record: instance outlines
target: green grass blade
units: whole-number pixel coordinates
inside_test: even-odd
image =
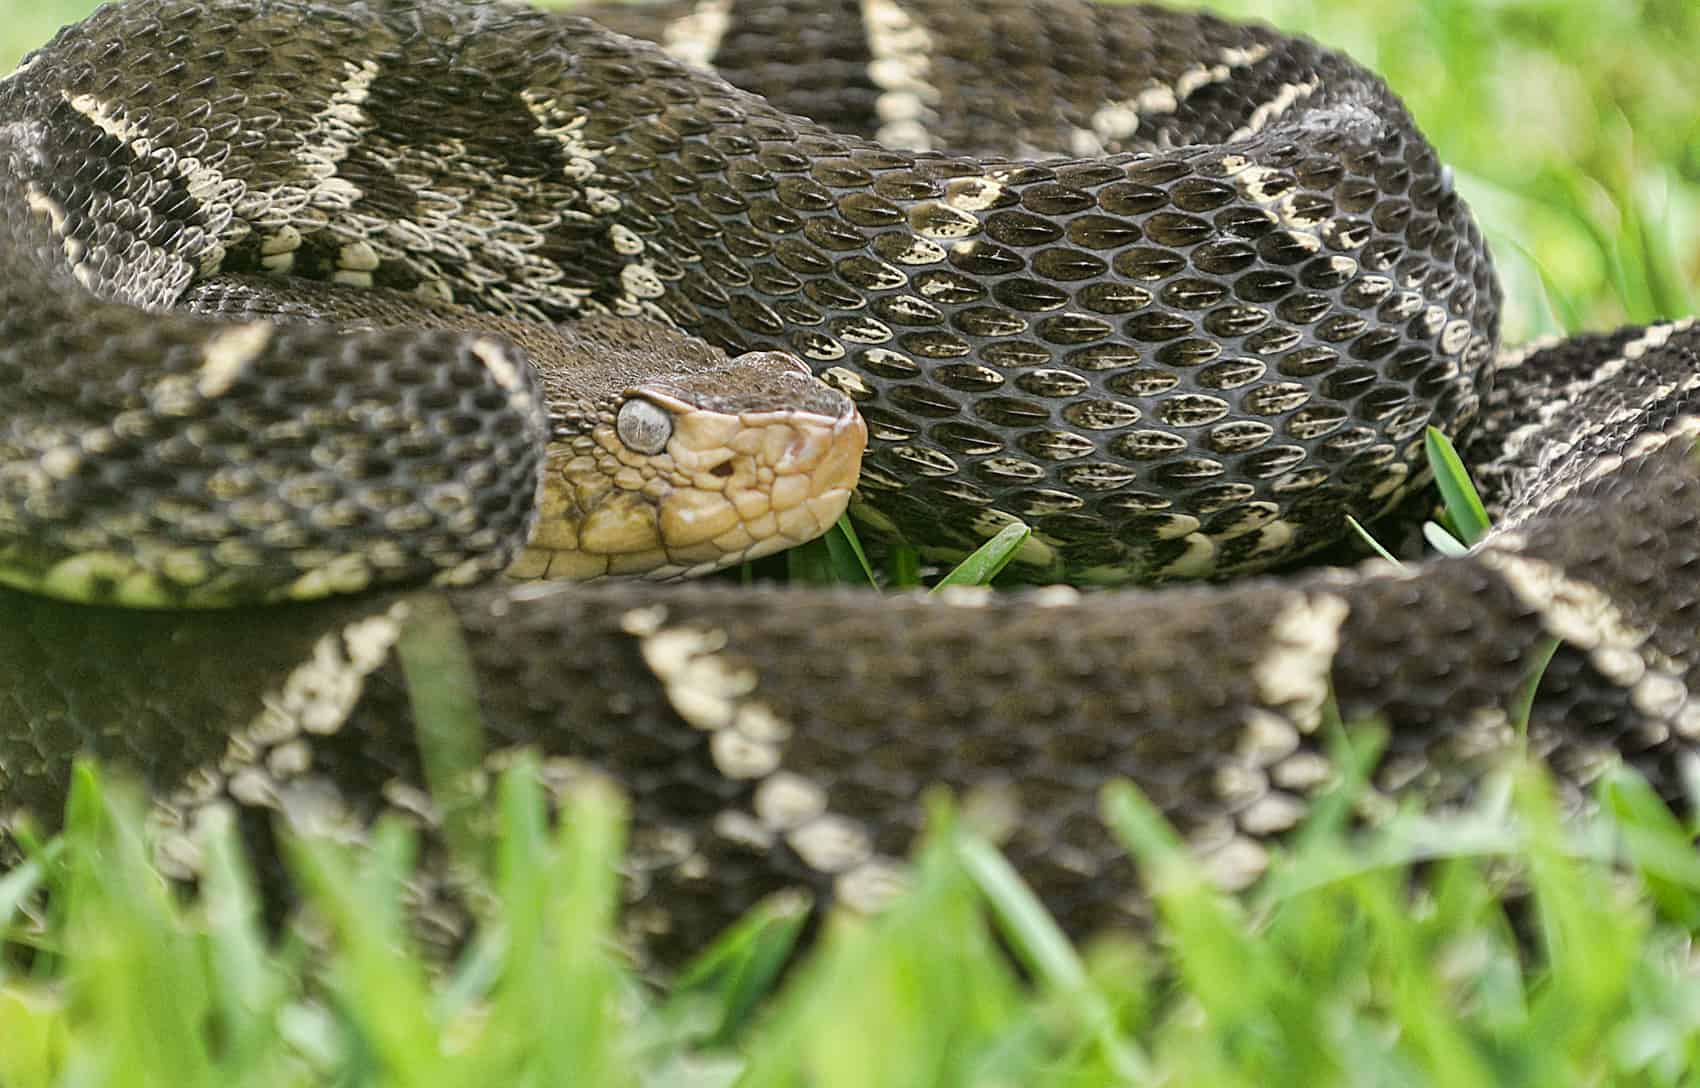
[[[13,990],[0,992],[0,1066],[0,1084],[22,1088],[63,1083],[62,1072],[72,1036],[71,1017],[65,1002],[52,994]]]
[[[1424,538],[1434,550],[1442,556],[1454,558],[1468,555],[1470,549],[1439,524],[1430,521],[1423,524],[1422,531]]]
[[[199,942],[178,915],[173,897],[151,868],[149,851],[141,834],[143,804],[135,794],[105,787],[87,764],[79,764],[74,772],[67,821],[69,873],[55,892],[68,896],[65,947],[75,949],[66,980],[79,1015],[102,1025],[99,1040],[85,1043],[72,1060],[72,1077],[123,1078],[126,1083],[168,1083],[193,1088],[213,1088],[217,1082],[207,1025],[216,1018]]]
[[[29,859],[0,876],[0,943],[8,938],[25,904],[35,895],[45,878],[44,864],[35,859]],[[6,969],[4,960],[0,958],[0,980],[5,977]]]
[[[1561,642],[1558,638],[1547,637],[1537,644],[1527,674],[1514,694],[1511,707],[1511,723],[1518,736],[1526,735],[1529,720],[1540,682]]]
[[[781,892],[764,900],[712,943],[710,947],[681,972],[658,1014],[675,1023],[699,1022],[701,1026],[691,1041],[710,1046],[727,1044],[746,1027],[760,1001],[771,993],[782,969],[792,955],[813,908],[808,896]]]
[[[877,580],[848,514],[844,514],[824,537],[834,569],[840,582],[848,585],[861,584],[876,586]]]
[[[212,995],[222,1029],[225,1061],[239,1066],[256,1067],[267,1063],[269,1050],[274,1047],[277,1019],[291,991],[271,952],[263,927],[261,907],[232,814],[216,809],[201,825],[201,839],[204,863],[202,910],[205,917]]]
[[[916,588],[922,585],[920,557],[916,549],[905,544],[893,544],[890,549],[887,563],[888,571],[888,585],[894,589]]]
[[[1358,537],[1380,557],[1400,567],[1405,565],[1382,546],[1378,540],[1354,517],[1347,515],[1346,520],[1351,529],[1356,533]]]
[[[438,1038],[426,962],[408,932],[402,910],[402,891],[415,858],[416,841],[411,831],[396,821],[383,821],[375,828],[370,844],[359,852],[325,839],[290,839],[287,858],[311,905],[333,931],[337,951],[329,979],[351,1037],[349,1057],[356,1066],[369,1068],[377,1079],[416,1084],[443,1084],[447,1072],[442,1054],[420,1042]]]
[[[757,1041],[748,1049],[749,1065],[739,1083],[747,1088],[804,1084],[830,1088],[859,1088],[863,1085],[947,1083],[1032,1083],[1031,1051],[1023,1043],[1031,1038],[1019,1018],[1019,997],[1009,966],[996,955],[980,916],[975,888],[950,848],[952,824],[944,805],[930,805],[929,831],[911,871],[908,890],[872,919],[842,910],[828,919],[816,957],[794,976]],[[1013,1050],[1003,1049],[1013,1039],[1023,1040]]]
[[[529,1000],[514,1008],[517,1015],[526,1015],[528,1009],[552,1007],[556,1010],[553,1030],[544,1038],[536,1071],[542,1085],[614,1086],[633,1082],[613,933],[621,891],[617,860],[624,850],[628,811],[625,802],[607,780],[590,779],[569,793],[553,847],[560,860],[555,894],[547,905],[548,934],[547,953],[537,957],[548,969],[532,978],[537,985]],[[516,949],[516,955],[532,954],[527,949]]]
[[[877,585],[877,580],[849,517],[846,513],[822,536],[786,551],[784,555],[787,580],[809,585],[833,586],[838,585],[861,587]]]
[[[1006,526],[972,553],[936,583],[934,591],[949,586],[987,586],[1010,562],[1031,533],[1031,528],[1022,523],[1016,522]]]
[[[969,833],[958,834],[955,844],[957,860],[976,883],[991,908],[1000,930],[1024,967],[1049,991],[1070,1008],[1076,1020],[1093,1036],[1108,1067],[1116,1071],[1118,1078],[1132,1084],[1152,1078],[1151,1062],[1131,1040],[1119,1036],[1111,1007],[1097,990],[1071,942],[1007,860],[985,840]]]
[[[1557,799],[1548,777],[1525,764],[1513,783],[1514,810],[1527,839],[1528,877],[1545,958],[1551,969],[1549,985],[1532,993],[1527,1029],[1533,1036],[1550,1040],[1553,1045],[1533,1072],[1535,1082],[1575,1081],[1575,1066],[1558,1055],[1583,1053],[1607,1034],[1627,998],[1637,949],[1645,939],[1651,920],[1649,911],[1625,907],[1607,866],[1583,865],[1566,838]]]
[[[816,538],[784,552],[785,580],[791,583],[819,586],[832,586],[844,584],[843,572],[837,563],[831,549],[824,538]],[[860,575],[853,572],[853,582],[860,582]]]
[[[1490,525],[1484,506],[1455,449],[1443,433],[1431,426],[1425,432],[1425,451],[1451,523],[1463,545],[1472,546],[1486,534]]]
[[[1613,766],[1603,775],[1599,796],[1615,820],[1617,834],[1628,863],[1638,870],[1661,914],[1690,931],[1700,930],[1700,854],[1695,851],[1690,834],[1643,778],[1622,766]]]
[[[481,776],[484,747],[475,669],[457,617],[445,599],[435,594],[421,594],[410,598],[396,650],[409,690],[424,775],[433,801],[442,817],[445,836],[463,861],[478,864],[483,856],[482,842],[472,827],[484,802]]]

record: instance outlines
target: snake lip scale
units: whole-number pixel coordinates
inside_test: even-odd
[[[1698,738],[1700,332],[1689,319],[1501,351],[1492,260],[1449,172],[1378,77],[1309,40],[1164,9],[1018,0],[783,0],[753,19],[725,0],[569,15],[444,0],[124,0],[65,30],[0,83],[0,582],[0,820],[54,822],[79,753],[121,764],[149,786],[161,865],[193,879],[204,812],[233,809],[262,859],[278,822],[358,839],[382,811],[434,828],[395,646],[416,623],[451,616],[472,658],[491,772],[532,749],[551,788],[607,775],[633,798],[629,936],[657,960],[675,961],[764,894],[787,887],[866,907],[900,884],[924,789],[943,783],[1012,814],[1004,846],[1062,922],[1079,932],[1144,917],[1137,880],[1095,819],[1097,787],[1117,776],[1137,782],[1227,886],[1247,885],[1334,775],[1320,711],[1388,725],[1374,789],[1454,801],[1516,743],[1506,706],[1539,648],[1561,639],[1533,705],[1526,742],[1574,796],[1619,760],[1677,800]],[[745,440],[743,469],[676,419],[683,379],[647,371],[668,358],[780,380],[829,431],[853,401],[869,442],[851,509],[865,533],[948,561],[1018,517],[1036,530],[1014,569],[1033,582],[1156,582],[1161,588],[876,596],[824,589],[500,582],[535,525],[595,494],[620,505],[577,539],[670,522],[746,547],[728,512],[801,536],[836,516],[777,479],[796,462],[842,505],[855,456],[783,429]],[[1426,425],[1457,436],[1497,525],[1468,556],[1266,576],[1417,491]],[[413,903],[421,923],[452,942],[467,919],[434,840]],[[642,513],[665,479],[706,489],[673,515]],[[633,544],[672,575],[710,560]],[[771,423],[760,400],[701,427]],[[740,472],[775,497],[717,491]]]

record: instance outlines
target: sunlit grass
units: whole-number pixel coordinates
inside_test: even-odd
[[[797,936],[798,904],[781,898],[756,913],[663,993],[637,981],[613,942],[625,809],[616,794],[592,784],[574,794],[566,820],[551,824],[534,768],[521,762],[498,784],[497,856],[475,861],[491,884],[485,924],[458,960],[434,962],[415,941],[395,903],[415,856],[412,831],[390,822],[363,853],[322,841],[293,842],[287,852],[318,924],[318,947],[267,934],[230,824],[213,820],[202,841],[210,862],[203,897],[185,902],[151,873],[137,799],[81,772],[58,853],[0,883],[0,927],[31,892],[52,891],[46,922],[16,929],[0,978],[0,1083],[12,1088],[58,1085],[810,1085],[957,1084],[1436,1085],[1683,1084],[1700,1056],[1700,983],[1688,937],[1700,914],[1700,863],[1685,829],[1634,775],[1611,773],[1598,790],[1596,815],[1564,821],[1541,773],[1520,769],[1466,811],[1438,818],[1406,810],[1366,837],[1346,829],[1361,779],[1348,772],[1248,899],[1219,893],[1138,793],[1119,786],[1103,794],[1104,819],[1137,859],[1161,921],[1160,940],[1110,934],[1075,950],[994,848],[937,803],[906,893],[879,919],[836,916],[806,960],[784,977],[777,972]],[[1369,752],[1336,751],[1347,768],[1364,766]]]

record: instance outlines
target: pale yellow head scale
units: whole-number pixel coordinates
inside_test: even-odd
[[[758,352],[733,358],[693,350],[677,371],[642,381],[562,415],[545,471],[537,525],[525,551],[507,572],[512,578],[585,578],[634,574],[663,579],[694,576],[788,548],[825,533],[846,509],[858,475],[867,430],[848,400],[815,380],[804,365],[784,353]],[[621,322],[591,324],[591,335],[601,335]],[[657,345],[644,333],[639,352],[652,352]]]

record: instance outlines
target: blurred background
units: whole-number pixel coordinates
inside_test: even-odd
[[[1506,340],[1700,312],[1700,2],[1681,0],[1172,0],[1169,6],[1210,8],[1228,16],[1263,20],[1345,50],[1389,79],[1455,171],[1490,239],[1509,296]],[[0,0],[0,71],[9,70],[23,52],[96,6],[91,0]]]

